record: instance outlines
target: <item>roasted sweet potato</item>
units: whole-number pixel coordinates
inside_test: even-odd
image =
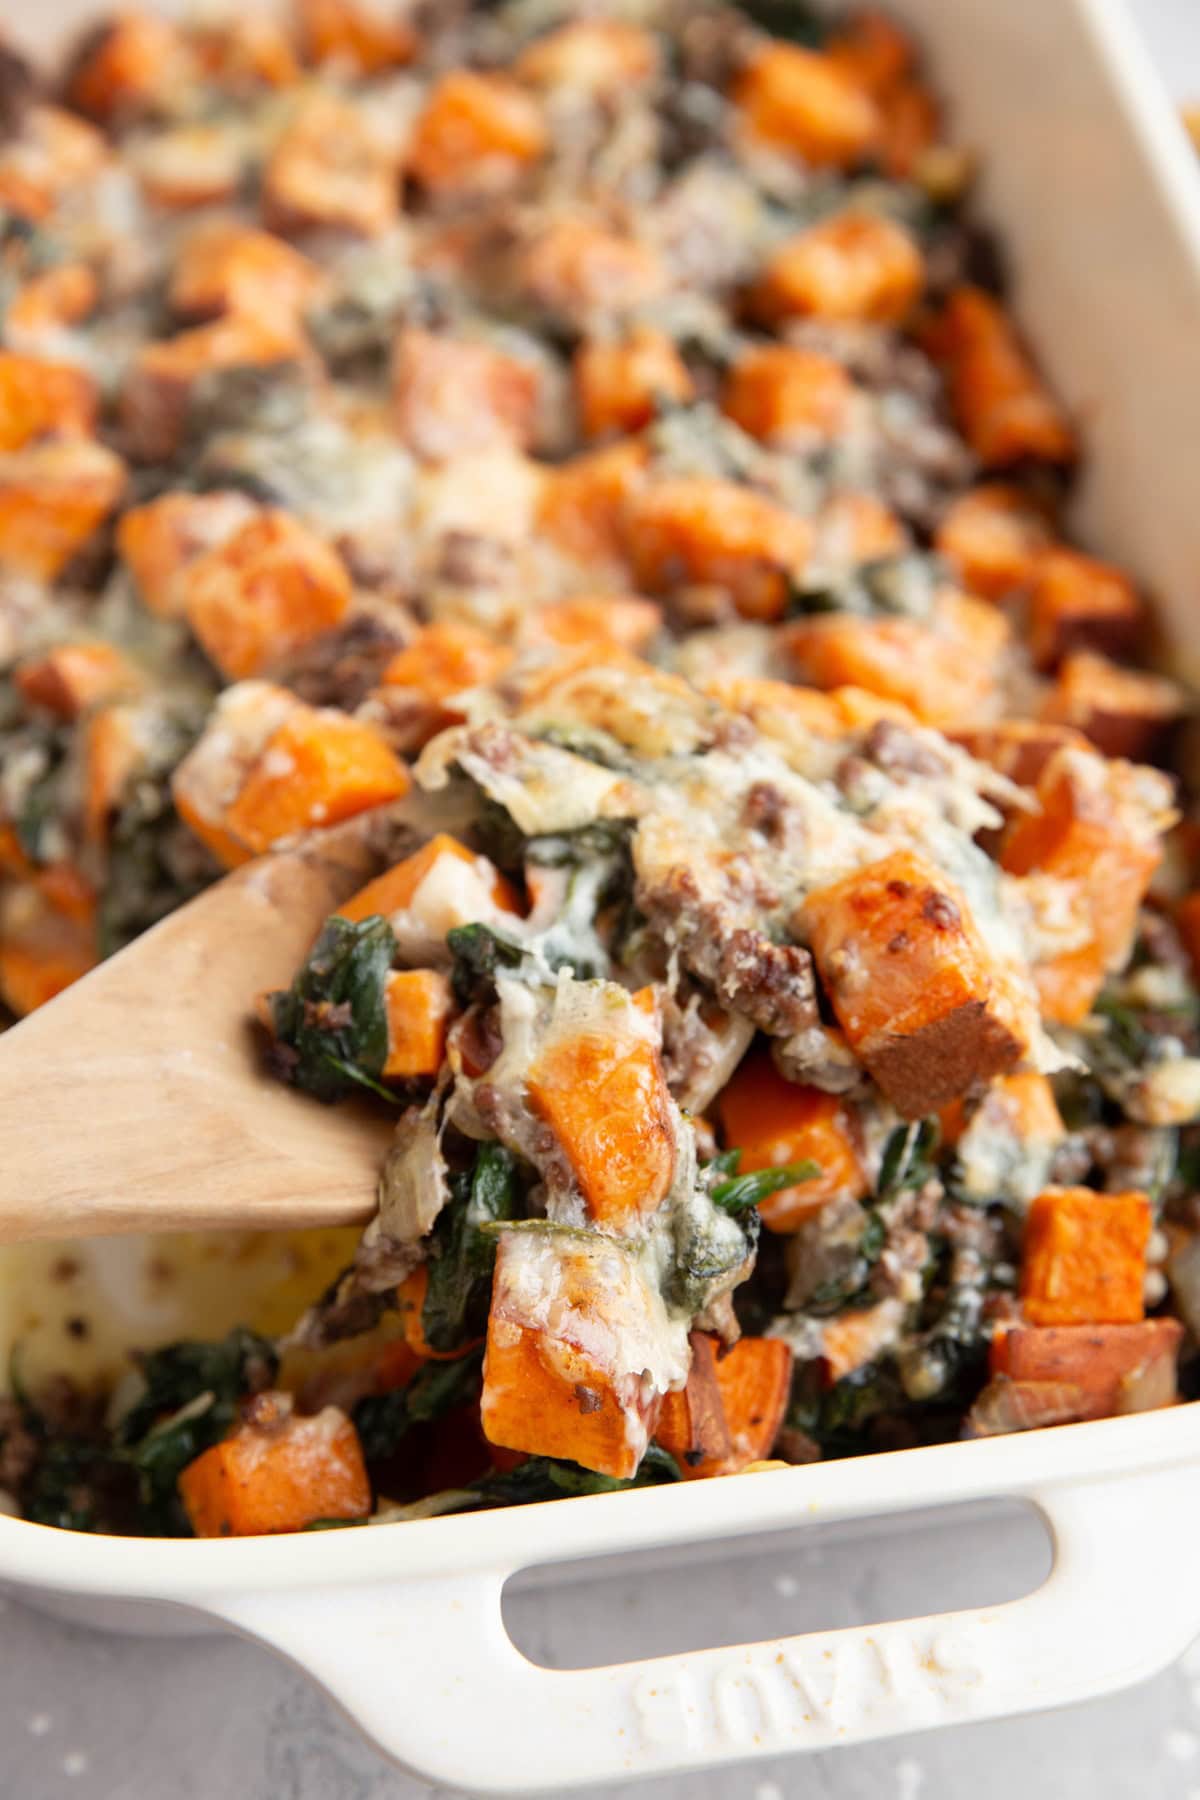
[[[18,1017],[31,1013],[88,972],[97,962],[94,924],[48,908],[39,885],[13,882],[0,889],[0,1002]]]
[[[0,349],[0,453],[16,451],[33,442],[47,438],[87,437],[93,432],[99,402],[95,382],[82,368]]]
[[[531,645],[555,645],[569,651],[581,650],[602,652],[613,647],[633,653],[642,652],[662,628],[662,610],[659,605],[638,595],[615,592],[610,594],[578,595],[540,607],[525,621],[524,634]]]
[[[85,262],[62,264],[34,275],[22,283],[8,305],[3,317],[3,337],[12,350],[35,356],[53,345],[59,333],[85,320],[93,311],[99,297],[99,285],[95,273]]]
[[[410,62],[418,47],[418,37],[407,19],[397,8],[377,5],[371,0],[297,0],[296,10],[305,61],[319,65],[331,63],[346,71],[366,77]]]
[[[912,79],[898,84],[879,98],[878,104],[882,120],[878,152],[880,162],[887,175],[895,179],[908,179],[918,170],[923,156],[937,144],[940,130],[940,112],[935,97],[923,83]]]
[[[1069,727],[1041,721],[1016,718],[1004,719],[979,728],[961,727],[949,734],[976,758],[987,763],[1019,786],[1035,787],[1050,760],[1062,749],[1070,748],[1087,750],[1088,744],[1083,734]]]
[[[181,575],[181,608],[206,654],[230,681],[255,674],[341,621],[351,601],[351,584],[342,559],[324,540],[289,513],[266,508],[223,543],[192,561]]]
[[[513,650],[469,623],[446,619],[420,628],[409,643],[389,660],[382,674],[384,688],[410,690],[423,716],[414,722],[414,736],[422,742],[447,725],[462,720],[463,714],[453,703],[455,696],[497,680],[512,660]]]
[[[709,1333],[694,1331],[690,1334],[691,1361],[686,1386],[664,1396],[654,1433],[656,1442],[675,1458],[685,1481],[716,1473],[731,1456],[733,1447],[719,1385],[717,1354],[720,1342]]]
[[[1091,651],[1082,650],[1066,657],[1042,709],[1043,718],[1079,729],[1105,755],[1141,761],[1159,753],[1170,728],[1187,711],[1183,691],[1170,679],[1118,665]]]
[[[1173,1318],[1158,1318],[1134,1323],[1078,1324],[1032,1328],[1016,1326],[995,1333],[990,1357],[993,1376],[1015,1383],[1071,1384],[1080,1396],[1071,1417],[1082,1419],[1146,1410],[1173,1403],[1176,1397],[1176,1359],[1183,1335],[1181,1323]]]
[[[920,297],[924,283],[924,270],[920,249],[903,227],[882,215],[849,209],[807,228],[774,250],[749,297],[753,311],[768,323],[806,315],[831,320],[898,324],[907,317]]]
[[[793,1357],[789,1346],[776,1338],[744,1336],[717,1358],[716,1377],[732,1448],[723,1466],[710,1472],[732,1474],[769,1456],[784,1420],[790,1394]]]
[[[503,191],[543,157],[549,140],[539,103],[514,82],[502,76],[458,68],[437,80],[412,130],[406,160],[408,171],[434,196]]]
[[[628,1230],[659,1205],[669,1188],[675,1167],[675,1144],[670,1102],[659,1051],[657,1026],[624,991],[610,984],[604,1018],[592,1029],[576,1030],[566,1023],[549,1037],[528,1072],[526,1083],[530,1108],[553,1130],[594,1220],[611,1228]]]
[[[450,980],[442,971],[423,969],[393,971],[388,977],[385,998],[388,1020],[388,1055],[382,1072],[384,1079],[398,1080],[437,1075],[444,1061],[447,1030],[456,1010]]]
[[[1144,1312],[1143,1288],[1146,1269],[1146,1250],[1152,1222],[1150,1204],[1143,1193],[1102,1194],[1088,1188],[1049,1188],[1034,1200],[1026,1220],[1021,1267],[1020,1294],[1024,1316],[1035,1325],[1116,1324],[1141,1320]]]
[[[599,17],[575,19],[535,39],[517,58],[513,69],[520,79],[542,89],[562,87],[599,95],[616,93],[647,80],[656,72],[661,58],[654,34],[637,24],[616,18]]]
[[[511,885],[486,857],[478,856],[450,834],[438,833],[418,850],[367,884],[342,905],[339,915],[355,922],[376,915],[386,917],[415,908],[425,910],[440,903],[435,899],[463,886],[463,870],[469,870],[484,899],[500,910],[518,914],[521,905]],[[470,922],[462,918],[453,918],[450,925]],[[422,908],[422,894],[426,895],[426,906]]]
[[[848,567],[895,555],[907,549],[911,541],[907,529],[897,514],[878,496],[854,490],[844,490],[830,494],[817,516],[814,558],[821,566]]]
[[[801,678],[821,688],[858,687],[898,703],[922,722],[946,731],[974,720],[991,710],[997,691],[1000,660],[1006,650],[1009,633],[1006,621],[994,608],[954,593],[940,597],[929,622],[897,617],[865,618],[846,613],[798,618],[781,632],[781,642]]]
[[[67,77],[66,96],[72,107],[105,125],[121,125],[162,108],[178,83],[186,79],[189,63],[185,41],[176,26],[154,13],[128,10],[86,38],[78,50]]]
[[[332,1405],[309,1417],[293,1413],[291,1395],[265,1392],[247,1402],[245,1419],[228,1438],[202,1453],[184,1469],[178,1480],[179,1495],[197,1537],[249,1536],[301,1530],[319,1520],[360,1518],[370,1512],[371,1491],[356,1430],[344,1413]]]
[[[733,101],[749,134],[765,143],[796,155],[815,167],[852,168],[864,160],[875,146],[882,126],[878,109],[861,83],[830,57],[776,41],[764,45],[745,66],[733,89]]]
[[[842,1098],[785,1080],[766,1049],[762,1047],[745,1057],[716,1103],[726,1147],[740,1149],[739,1172],[749,1172],[811,1159],[819,1165],[820,1172],[809,1180],[770,1195],[758,1205],[763,1221],[773,1230],[790,1233],[832,1199],[843,1197],[857,1198],[868,1191],[869,1184],[861,1160],[856,1122],[851,1108]]]
[[[584,436],[590,439],[638,431],[650,422],[664,403],[687,401],[693,395],[693,380],[672,339],[659,329],[639,324],[621,338],[591,336],[575,353],[573,371],[577,409]]]
[[[1041,771],[1036,788],[1039,811],[1015,818],[1001,847],[1001,865],[1012,874],[1046,873],[1068,885],[1064,897],[1084,942],[1039,964],[1035,971],[1042,1009],[1048,1020],[1074,1025],[1085,1018],[1109,971],[1123,967],[1132,946],[1140,903],[1162,855],[1155,817],[1145,815],[1137,795],[1138,775],[1125,764],[1106,764],[1085,752],[1065,749],[1056,753]]]
[[[481,1417],[488,1442],[518,1451],[564,1458],[621,1479],[634,1475],[647,1446],[663,1392],[684,1382],[687,1364],[681,1332],[676,1346],[658,1292],[648,1281],[637,1258],[608,1233],[535,1231],[504,1232],[497,1253],[485,1359]]]
[[[758,345],[742,354],[728,376],[721,397],[722,410],[749,434],[766,442],[782,445],[808,443],[836,436],[845,423],[854,385],[843,366],[831,356],[783,344]]]
[[[965,286],[954,290],[927,338],[927,346],[942,364],[956,421],[985,468],[1003,468],[1027,458],[1053,464],[1071,463],[1076,455],[1075,439],[1058,405],[1043,386],[1000,305],[981,289]]]
[[[553,322],[584,329],[592,317],[627,314],[655,300],[666,287],[667,277],[663,261],[651,246],[612,229],[581,218],[561,218],[542,227],[519,255],[516,280],[524,298]]]
[[[284,318],[267,323],[256,316],[236,314],[144,346],[135,357],[120,394],[119,413],[129,446],[137,458],[149,462],[168,461],[176,454],[186,434],[194,393],[206,378],[239,370],[270,371],[296,364],[303,350],[290,323]]]
[[[1132,581],[1116,567],[1070,549],[1057,548],[1040,555],[1033,573],[1030,592],[1030,645],[1035,662],[1043,669],[1055,667],[1068,652],[1090,649],[1116,656],[1128,655],[1135,649],[1143,617],[1143,607]]]
[[[284,22],[267,14],[252,11],[244,13],[223,13],[191,19],[188,35],[192,53],[209,79],[233,96],[259,98],[263,91],[290,88],[300,80],[301,68]]]
[[[238,490],[204,493],[172,492],[123,513],[117,528],[117,548],[135,583],[139,598],[148,609],[163,618],[182,616],[185,596],[182,574],[197,557],[227,541],[258,513],[254,502]]]
[[[435,461],[507,445],[523,449],[531,446],[536,432],[539,397],[538,373],[532,364],[490,344],[451,337],[408,326],[396,338],[392,362],[393,415],[401,438],[420,459]]]
[[[105,446],[83,439],[36,444],[0,457],[0,569],[25,574],[44,581],[54,581],[86,546],[118,504],[126,484],[126,467],[122,459]]]
[[[316,265],[289,243],[269,232],[229,223],[218,223],[193,232],[182,248],[172,270],[169,298],[173,311],[183,319],[202,323],[227,313],[258,318],[271,328],[294,324],[320,291],[324,278]]]
[[[134,704],[117,702],[100,706],[86,717],[81,727],[81,756],[83,772],[83,817],[86,837],[91,844],[103,845],[108,839],[112,819],[119,808],[131,780],[145,761],[152,729],[144,713]]]
[[[246,164],[245,146],[221,123],[185,123],[155,133],[129,155],[147,199],[164,210],[179,212],[235,201],[242,183]]]
[[[895,1343],[903,1328],[905,1305],[897,1296],[891,1296],[870,1306],[849,1309],[833,1316],[823,1323],[820,1358],[822,1373],[827,1384],[832,1385],[876,1360],[882,1352]]]
[[[904,1118],[922,1118],[955,1098],[971,1085],[1010,1070],[1025,1052],[1022,1031],[1009,983],[986,949],[964,898],[936,868],[911,852],[899,851],[807,897],[804,916],[818,970],[851,1047]]]
[[[139,673],[125,654],[107,643],[81,641],[61,644],[19,665],[13,677],[16,687],[28,703],[44,708],[64,720],[73,720],[94,705],[140,686]]]
[[[268,227],[286,236],[318,229],[371,238],[385,233],[397,220],[399,208],[399,178],[391,148],[377,135],[365,110],[345,102],[328,90],[311,94],[294,114],[267,159],[263,175],[263,216]]]
[[[619,569],[624,559],[624,518],[626,503],[644,478],[648,452],[640,442],[629,440],[572,458],[547,471],[538,511],[538,526],[559,550],[593,570],[597,568]]]
[[[25,112],[20,133],[0,147],[0,204],[20,218],[34,223],[47,219],[65,195],[82,191],[100,175],[108,160],[108,148],[102,135],[84,120],[59,107],[35,104]]]
[[[302,706],[288,716],[270,739],[228,809],[225,822],[229,832],[256,854],[291,834],[338,823],[360,812],[402,797],[411,784],[407,772],[379,734],[366,724],[335,711]]]
[[[915,54],[912,42],[889,15],[871,6],[855,13],[839,23],[827,42],[826,53],[830,60],[852,80],[873,95],[885,94],[895,88],[911,73]]]
[[[702,585],[727,589],[739,614],[752,619],[776,619],[784,611],[790,582],[801,574],[810,554],[813,537],[811,523],[747,487],[713,478],[681,477],[660,480],[629,494],[623,529],[638,582],[652,592],[665,592],[681,585]]]
[[[1019,489],[994,481],[976,487],[955,500],[944,515],[935,534],[936,549],[949,561],[963,587],[984,598],[995,600],[1031,582],[1052,539],[1046,515]]]
[[[225,690],[219,697],[202,735],[172,773],[171,783],[173,799],[180,817],[226,867],[233,868],[248,860],[254,853],[251,847],[233,834],[228,825],[228,809],[274,733],[302,705],[289,691],[262,681],[245,681]]]

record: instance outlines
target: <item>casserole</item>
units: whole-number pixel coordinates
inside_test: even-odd
[[[519,1516],[419,1527],[418,1538],[372,1535],[369,1554],[346,1543],[237,1546],[73,1545],[67,1556],[49,1539],[50,1585],[202,1605],[305,1661],[392,1751],[444,1780],[487,1785],[491,1719],[528,1745],[526,1765],[505,1754],[511,1791],[678,1766],[1045,1704],[1144,1673],[1191,1633],[1181,1597],[1153,1622],[1135,1619],[1144,1573],[1122,1568],[1103,1534],[1119,1528],[1118,1505],[1154,1504],[1164,1546],[1187,1501],[1190,1412],[996,1445],[902,1454],[872,1483],[863,1465],[796,1472],[716,1490],[688,1503],[647,1494],[599,1502],[540,1533],[546,1559],[781,1525],[805,1510],[839,1517],[992,1493],[1038,1493],[1057,1528],[1060,1558],[1050,1584],[1030,1600],[989,1613],[763,1647],[616,1671],[559,1676],[537,1674],[505,1647],[496,1606],[504,1575],[526,1558]],[[1069,399],[1091,420],[1096,459],[1083,511],[1093,539],[1133,562],[1161,592],[1168,620],[1183,621],[1190,550],[1183,460],[1141,475],[1138,445],[1187,442],[1189,331],[1194,311],[1195,238],[1181,150],[1137,86],[1137,44],[1126,46],[1119,17],[1094,9],[1058,9],[1042,26],[1036,66],[1028,33],[980,6],[946,43],[920,8],[910,9],[948,89],[967,103],[963,128],[996,162],[993,207],[1016,247],[1027,314]],[[425,1630],[420,1667],[402,1668],[403,1617],[393,1584],[420,1569]],[[1121,269],[1155,268],[1154,301],[1141,279],[1102,287],[1079,271],[1104,268],[1123,195],[1131,207]],[[42,1574],[29,1527],[6,1526],[1,1551],[34,1587]],[[472,1747],[455,1742],[457,1696],[468,1692],[482,1724]],[[525,1709],[564,1728],[559,1745],[511,1729]],[[1061,176],[1062,215],[1040,206],[1039,184],[1052,156]],[[344,1618],[326,1617],[331,1586],[374,1582],[345,1602]],[[1103,1475],[1136,1464],[1141,1474],[1099,1491]],[[452,1670],[424,1700],[422,1669]],[[1023,154],[1004,163],[1015,115]],[[390,1717],[397,1690],[420,1716]],[[1067,1657],[1074,1631],[1086,1633],[1087,1655]],[[1106,108],[1120,92],[1129,108],[1123,122]],[[1161,168],[1161,188],[1144,186],[1152,168]],[[1127,350],[1139,346],[1137,379]],[[1000,109],[1006,68],[1013,84]]]

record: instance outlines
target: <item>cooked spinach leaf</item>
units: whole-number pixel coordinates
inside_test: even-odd
[[[864,617],[896,616],[923,619],[929,615],[937,589],[948,579],[946,567],[939,557],[925,552],[911,551],[872,560],[833,580],[792,590],[787,613],[793,617],[845,612]]]
[[[821,1173],[820,1165],[810,1158],[796,1163],[740,1174],[736,1174],[736,1162],[727,1178],[716,1183],[710,1190],[712,1202],[726,1212],[738,1214],[757,1206],[766,1198],[783,1189],[812,1179]],[[739,1156],[739,1152],[726,1152],[725,1156]]]
[[[675,1458],[653,1443],[648,1449],[636,1474],[629,1479],[620,1479],[584,1469],[573,1463],[539,1456],[531,1456],[510,1471],[494,1471],[469,1485],[469,1490],[490,1504],[504,1505],[525,1504],[587,1494],[606,1493],[678,1481],[681,1477]]]
[[[881,1201],[891,1198],[907,1189],[919,1189],[937,1172],[934,1158],[940,1138],[940,1128],[935,1118],[925,1120],[898,1127],[889,1135],[884,1150],[877,1189],[877,1198]]]
[[[482,1336],[486,1329],[497,1238],[481,1229],[482,1225],[516,1217],[517,1193],[515,1160],[499,1143],[481,1145],[471,1174],[451,1177],[451,1203],[443,1209],[434,1226],[428,1264],[428,1284],[422,1311],[422,1332],[430,1347],[444,1353],[455,1350],[468,1340]]]
[[[278,1358],[271,1342],[245,1327],[235,1327],[224,1339],[213,1341],[180,1341],[138,1358],[145,1388],[117,1424],[116,1437],[118,1445],[129,1446],[140,1442],[165,1415],[175,1413],[204,1394],[212,1394],[216,1406],[223,1412],[225,1425],[232,1423],[239,1399],[270,1386],[277,1372]]]
[[[398,947],[388,920],[376,915],[355,923],[336,916],[329,919],[289,989],[269,996],[275,1039],[271,1058],[274,1069],[285,1080],[328,1102],[361,1086],[392,1099],[378,1081],[388,1054],[388,1026],[385,995],[387,979]]]

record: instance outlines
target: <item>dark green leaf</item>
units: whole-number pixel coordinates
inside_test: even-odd
[[[940,1137],[940,1129],[936,1118],[929,1119],[896,1128],[889,1136],[883,1155],[877,1193],[881,1201],[908,1189],[918,1189],[937,1172],[933,1159]]]
[[[536,1456],[530,1457],[510,1471],[493,1471],[469,1486],[490,1504],[516,1505],[589,1494],[606,1493],[678,1481],[681,1477],[677,1462],[666,1452],[653,1443],[648,1449],[636,1474],[630,1479],[620,1479],[584,1469],[570,1462]]]
[[[164,1416],[176,1412],[205,1393],[213,1394],[216,1407],[224,1411],[226,1422],[232,1422],[239,1399],[271,1385],[279,1366],[274,1346],[264,1337],[243,1327],[236,1327],[221,1341],[180,1341],[139,1359],[145,1390],[120,1421],[115,1434],[118,1445],[136,1445]]]
[[[767,1197],[785,1188],[811,1180],[821,1173],[820,1165],[811,1159],[733,1176],[716,1184],[710,1191],[713,1204],[728,1212],[737,1214],[757,1206]]]
[[[271,1064],[283,1079],[328,1101],[361,1087],[386,1094],[377,1083],[389,1052],[385,985],[397,951],[396,938],[387,920],[377,915],[355,923],[337,916],[329,919],[289,989],[269,996],[275,1039]]]
[[[406,1387],[381,1395],[368,1395],[358,1402],[353,1417],[367,1462],[382,1461],[396,1452],[412,1426],[433,1421],[478,1396],[482,1353],[475,1352],[453,1360],[429,1362],[417,1371]]]
[[[428,1284],[422,1311],[422,1332],[430,1347],[442,1352],[454,1351],[470,1340],[482,1336],[486,1328],[496,1247],[495,1235],[482,1231],[482,1225],[511,1220],[516,1216],[517,1189],[514,1157],[498,1143],[481,1145],[470,1178],[454,1178],[452,1203],[444,1207],[435,1224],[428,1264]]]
[[[829,29],[828,22],[819,9],[799,0],[737,0],[737,7],[749,20],[771,36],[810,48],[819,49],[827,40]]]
[[[491,926],[477,923],[450,929],[445,940],[453,958],[452,977],[456,995],[464,1006],[478,1000],[491,1000],[496,975],[500,970],[520,968],[524,955],[523,946]]]

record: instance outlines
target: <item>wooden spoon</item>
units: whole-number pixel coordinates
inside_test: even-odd
[[[250,1014],[256,993],[288,984],[326,917],[380,866],[371,834],[354,822],[248,865],[206,891],[0,1038],[0,1239],[219,1228],[325,1226],[364,1222],[374,1211],[377,1180],[394,1121],[353,1102],[326,1107],[266,1074]]]

